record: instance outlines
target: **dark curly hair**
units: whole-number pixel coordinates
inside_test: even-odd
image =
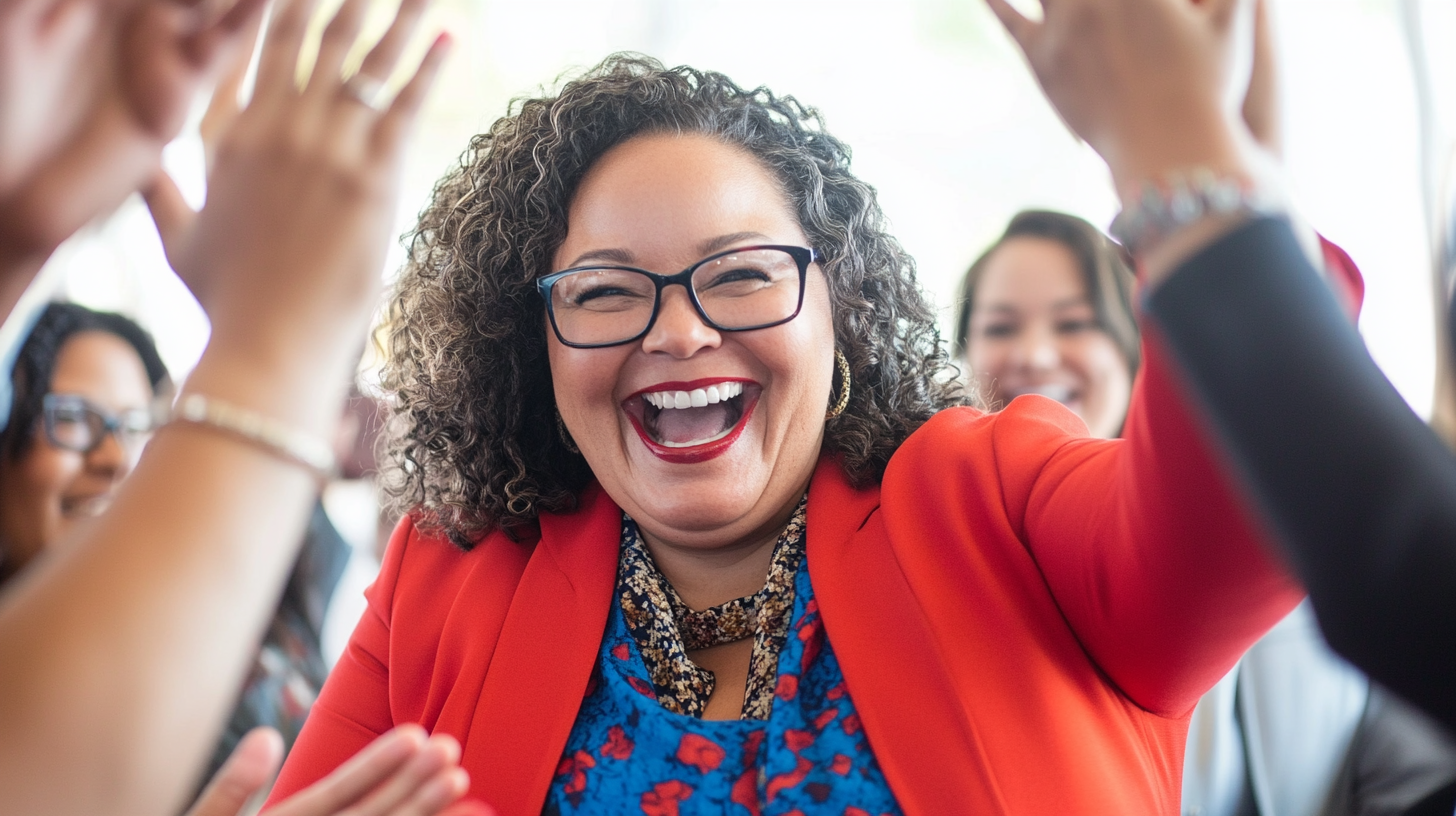
[[[67,342],[77,334],[96,331],[112,334],[129,343],[142,362],[154,395],[161,395],[170,385],[169,374],[149,333],[134,321],[120,314],[94,311],[78,304],[54,301],[43,309],[20,349],[10,375],[12,384],[12,402],[9,417],[0,436],[0,455],[13,462],[21,459],[34,443],[41,420],[44,398],[49,391],[60,352]]]
[[[585,460],[558,436],[546,341],[545,310],[534,288],[567,233],[567,211],[581,178],[605,152],[635,136],[653,133],[701,133],[749,152],[779,180],[814,248],[828,282],[836,343],[849,360],[853,385],[847,410],[826,425],[825,448],[840,455],[846,473],[855,484],[876,483],[900,443],[938,410],[961,401],[930,309],[916,283],[913,261],[889,234],[873,188],[851,175],[849,147],[825,132],[819,112],[764,88],[745,90],[721,74],[680,67],[670,69],[641,55],[618,54],[564,84],[557,95],[514,101],[509,114],[473,139],[457,167],[441,180],[409,241],[408,259],[391,301],[383,339],[387,360],[382,383],[395,399],[383,481],[397,508],[466,549],[485,531],[531,523],[542,511],[568,511],[592,476]]]

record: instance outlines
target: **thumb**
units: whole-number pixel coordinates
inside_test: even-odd
[[[1007,0],[984,0],[988,6],[1023,52],[1028,52],[1030,47],[1030,39],[1039,25],[1018,12]]]
[[[241,94],[250,67],[262,17],[258,15],[254,17],[241,34],[240,42],[213,91],[209,104],[199,124],[209,176],[214,165],[219,142],[237,119],[242,110]]]
[[[216,19],[202,26],[188,35],[182,45],[194,65],[209,73],[220,69],[225,64],[233,50],[246,41],[250,43],[249,35],[256,37],[257,23],[261,18],[268,0],[236,0],[229,9]]]
[[[178,269],[184,242],[196,215],[171,177],[163,170],[159,170],[150,182],[141,191],[159,233],[168,260],[181,276],[182,270]]]
[[[275,729],[261,727],[248,731],[224,764],[213,777],[192,807],[184,816],[236,816],[255,794],[269,785],[281,762],[283,751],[282,738]]]

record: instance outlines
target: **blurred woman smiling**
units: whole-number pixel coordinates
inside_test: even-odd
[[[1116,246],[1095,227],[1081,218],[1057,212],[1030,210],[1015,215],[1000,238],[974,263],[961,282],[955,340],[956,357],[963,360],[978,394],[991,408],[1000,408],[1022,394],[1037,393],[1063,403],[1086,422],[1091,435],[1110,439],[1121,431],[1139,359],[1139,341],[1132,308],[1133,277]]]
[[[148,334],[135,323],[119,314],[95,312],[75,304],[57,303],[47,306],[20,351],[13,374],[14,398],[9,420],[0,439],[0,583],[5,582],[80,523],[104,511],[121,480],[129,473],[153,427],[156,400],[168,385],[167,372]]]

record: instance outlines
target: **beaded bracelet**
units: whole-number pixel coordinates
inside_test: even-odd
[[[172,409],[171,420],[219,430],[247,442],[280,459],[309,469],[321,484],[335,477],[337,465],[332,446],[322,439],[255,412],[218,399],[193,393],[183,396]]]
[[[1245,177],[1218,175],[1205,167],[1182,173],[1171,174],[1159,180],[1144,183],[1138,196],[1118,214],[1108,230],[1131,254],[1137,255],[1181,228],[1205,217],[1244,213],[1267,215],[1287,211],[1287,198],[1269,183],[1257,183]]]

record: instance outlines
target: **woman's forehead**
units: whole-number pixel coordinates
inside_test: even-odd
[[[801,244],[805,240],[792,207],[774,176],[746,150],[700,134],[654,134],[636,137],[606,152],[582,180],[568,212],[567,235],[555,258],[557,269],[594,254],[630,255],[638,263],[653,260],[691,263],[706,249],[720,248],[723,236],[762,236],[753,240]]]
[[[104,407],[118,409],[146,405],[152,397],[150,381],[140,356],[128,341],[112,333],[103,331],[84,331],[69,337],[60,348],[50,383],[51,392],[81,395]]]
[[[1020,236],[1008,240],[996,249],[988,260],[976,287],[975,298],[978,307],[984,302],[1002,299],[1028,299],[1062,300],[1071,297],[1088,298],[1087,285],[1075,255],[1060,242],[1045,238]]]

